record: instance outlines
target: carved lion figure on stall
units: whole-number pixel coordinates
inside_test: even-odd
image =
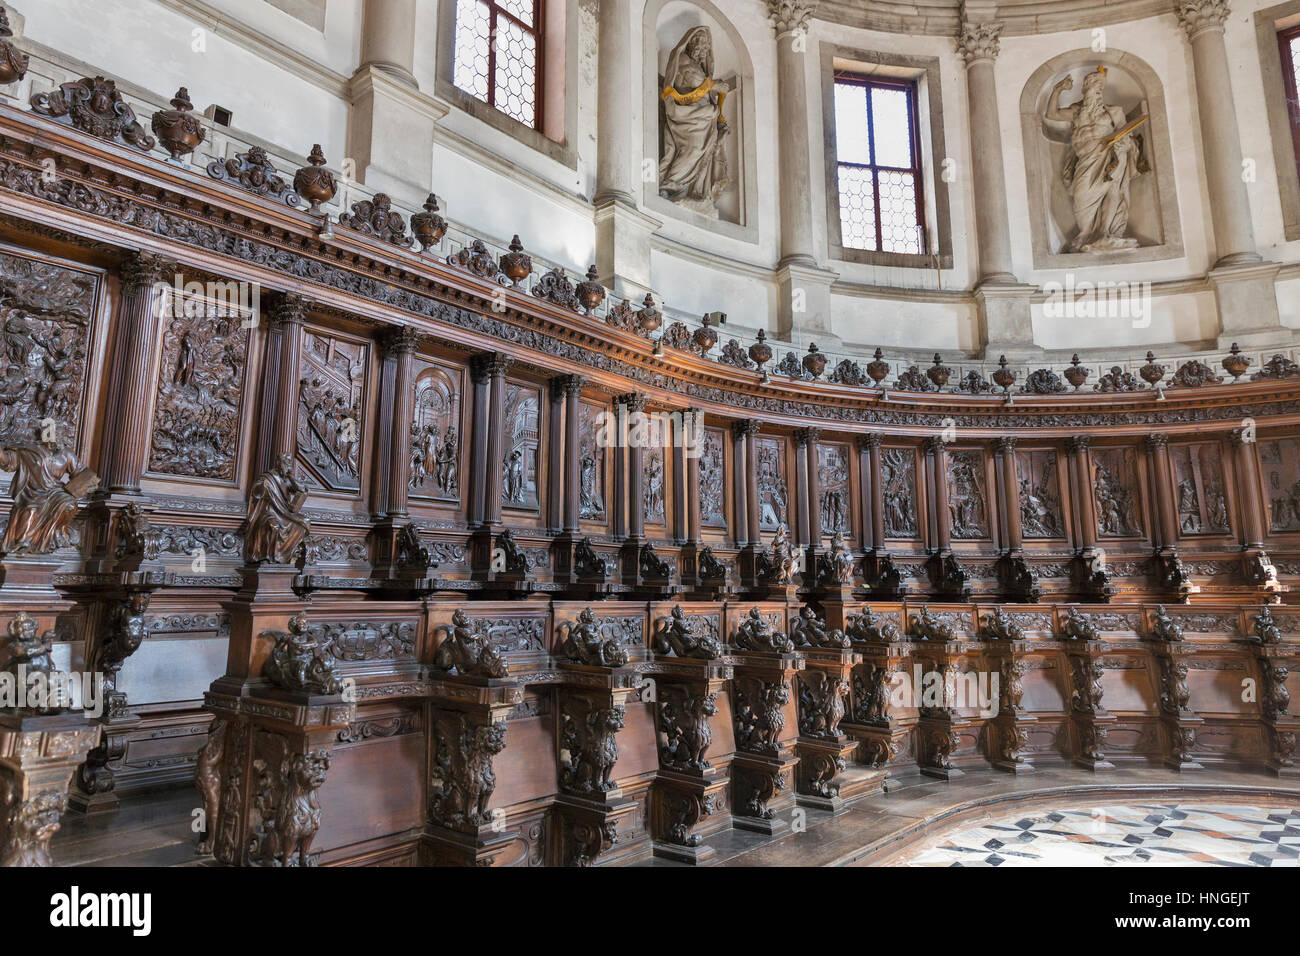
[[[496,786],[493,758],[505,749],[506,726],[499,723],[474,725],[462,714],[441,714],[437,721],[438,735],[436,785],[431,801],[430,813],[437,821],[455,829],[472,830],[491,821],[488,805]]]

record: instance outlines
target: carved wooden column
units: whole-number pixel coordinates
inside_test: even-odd
[[[996,572],[1003,591],[1009,597],[1017,601],[1036,602],[1040,594],[1037,575],[1024,558],[1020,490],[1015,438],[1004,436],[994,441],[995,461],[1000,509],[1003,552],[996,565]]]
[[[754,469],[749,459],[749,443],[746,438],[750,435],[749,420],[741,422],[733,422],[731,426],[732,446],[732,483],[733,487],[732,532],[733,541],[738,549],[743,549],[752,543],[750,537],[752,530],[749,521],[749,511],[747,498],[750,485],[749,475]]]
[[[644,514],[643,471],[644,451],[640,441],[627,440],[627,454],[628,470],[627,477],[628,541],[636,544],[638,549],[644,538]],[[625,407],[629,423],[634,421],[633,416],[644,415],[646,407],[646,397],[640,393],[630,393],[620,397],[618,401]],[[634,426],[628,425],[631,431],[637,430]]]
[[[881,442],[879,434],[857,435],[855,442],[859,457],[859,531],[862,550],[866,553],[872,553],[883,546],[883,491],[880,486],[879,449]]]
[[[758,464],[757,445],[760,426],[759,422],[751,419],[742,423],[746,447],[745,492],[746,540],[751,549],[762,549],[761,521],[761,499],[758,482]]]
[[[138,494],[150,447],[151,419],[149,414],[156,385],[162,290],[166,277],[177,268],[158,256],[141,252],[127,256],[121,266],[122,297],[115,334],[101,448],[100,472],[103,492],[110,493]]]
[[[1155,546],[1153,565],[1157,586],[1177,593],[1180,597],[1199,589],[1190,584],[1187,572],[1183,567],[1177,548],[1179,533],[1176,506],[1173,496],[1174,481],[1168,447],[1167,435],[1155,433],[1145,437],[1143,445],[1146,454],[1155,512],[1152,535]]]
[[[967,654],[966,638],[973,637],[975,629],[974,612],[962,609],[931,610],[923,604],[919,612],[908,620],[910,638],[917,643],[912,655],[922,677],[922,699],[916,702],[919,709],[916,730],[916,747],[920,772],[924,775],[947,780],[964,774],[953,762],[953,755],[963,748],[962,738],[978,737],[978,729],[972,727],[972,720],[957,711],[956,688],[958,664]],[[943,696],[936,702],[924,692],[936,682]]]
[[[703,583],[699,561],[701,550],[701,531],[700,470],[704,430],[702,414],[698,408],[689,408],[682,413],[681,426],[675,435],[673,452],[674,462],[674,510],[675,533],[681,546],[680,554],[683,585],[697,587]]]
[[[691,418],[692,426],[695,430],[696,447],[694,456],[687,456],[684,463],[686,474],[686,540],[688,544],[698,545],[701,539],[701,517],[700,466],[703,452],[704,430],[702,412],[697,408],[689,408],[686,413]]]
[[[987,726],[987,756],[995,768],[1012,773],[1024,773],[1034,770],[1030,758],[1024,755],[1029,743],[1027,726],[1037,722],[1037,718],[1023,707],[1023,680],[1027,670],[1026,657],[1029,647],[1021,628],[1012,617],[999,607],[984,618],[981,629],[987,638],[986,651],[989,666],[997,670],[999,691],[998,713]]]
[[[475,528],[471,543],[471,563],[475,578],[482,580],[496,580],[499,570],[494,563],[495,538],[502,525],[502,494],[505,430],[504,415],[506,376],[514,360],[502,353],[479,353],[471,359],[470,368],[475,400],[471,454],[472,470],[471,476],[472,502],[470,522]]]
[[[815,446],[819,430],[812,428],[795,430],[792,436],[795,448],[795,526],[793,536],[795,543],[809,550],[815,550],[818,540],[811,523],[814,504],[812,498],[816,487]]]
[[[553,535],[562,530],[564,521],[563,500],[566,474],[565,455],[577,458],[576,446],[566,453],[564,419],[566,390],[564,381],[567,375],[550,379],[548,391],[547,495],[545,513],[547,527]]]
[[[1097,549],[1098,528],[1095,507],[1094,486],[1089,454],[1091,437],[1084,435],[1070,437],[1066,442],[1067,469],[1076,551],[1072,571],[1074,586],[1083,599],[1105,601],[1115,592],[1102,554]]]
[[[929,480],[928,484],[932,497],[930,510],[933,535],[931,542],[932,549],[937,552],[946,552],[950,550],[951,540],[950,514],[948,508],[946,442],[938,436],[927,438],[924,444],[926,466]]]
[[[402,325],[386,330],[380,343],[383,364],[378,429],[377,427],[374,509],[379,519],[372,532],[374,552],[373,565],[376,578],[403,572],[402,564],[410,565],[409,570],[423,577],[429,566],[409,547],[404,555],[399,537],[409,525],[410,454],[411,430],[414,419],[414,356],[419,340],[418,332]],[[418,542],[418,532],[412,526],[405,534],[413,534]]]
[[[562,489],[559,522],[562,532],[554,538],[552,547],[554,576],[557,581],[567,580],[573,572],[573,549],[580,538],[582,449],[580,436],[581,418],[581,392],[587,379],[576,375],[566,375],[553,380],[552,386],[563,394],[563,452],[559,451],[558,429],[553,416],[551,449],[552,459],[552,495],[556,494],[556,486],[562,482]],[[555,406],[553,402],[552,411],[554,416]]]
[[[862,659],[845,638],[842,645],[799,648],[806,660],[806,669],[794,678],[800,734],[795,748],[799,758],[796,800],[799,804],[836,813],[843,811],[848,801],[878,787],[882,774],[864,774],[859,767],[847,774],[849,759],[858,747],[857,740],[848,736],[841,727],[849,694],[849,678],[854,668]]]
[[[1075,739],[1075,764],[1094,771],[1111,770],[1115,767],[1104,757],[1109,725],[1117,719],[1103,706],[1103,657],[1106,647],[1087,615],[1075,608],[1057,608],[1056,632],[1064,643],[1070,678],[1069,686],[1070,698],[1068,705]],[[1074,614],[1082,628],[1067,628],[1067,614]]]
[[[301,356],[304,337],[304,323],[310,306],[303,298],[289,294],[279,294],[271,298],[264,313],[267,326],[267,344],[254,475],[268,471],[280,455],[296,453],[296,428],[301,376]]]
[[[1242,574],[1246,581],[1268,593],[1282,590],[1275,567],[1265,548],[1267,521],[1261,492],[1262,482],[1256,451],[1257,443],[1242,429],[1234,429],[1229,436],[1229,443],[1233,450],[1233,461],[1240,518],[1238,525],[1239,540],[1242,544]]]

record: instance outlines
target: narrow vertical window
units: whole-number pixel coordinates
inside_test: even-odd
[[[911,82],[837,73],[834,83],[841,243],[845,248],[920,255],[928,251],[924,227],[916,87]]]
[[[1300,173],[1300,24],[1279,34],[1288,115],[1298,173]]]
[[[531,128],[539,128],[542,33],[542,0],[457,0],[454,63],[454,84],[462,90]]]

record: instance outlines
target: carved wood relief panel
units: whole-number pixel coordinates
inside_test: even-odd
[[[705,428],[698,463],[699,470],[700,522],[703,527],[726,528],[726,514],[725,433],[720,429]]]
[[[365,391],[370,346],[317,330],[307,330],[304,341],[297,427],[298,458],[308,481],[330,490],[359,492],[360,483]]]
[[[983,453],[977,450],[950,450],[947,455],[947,487],[951,534],[954,539],[987,539],[990,534],[989,504],[987,492],[987,477]]]
[[[757,483],[760,509],[760,525],[763,530],[775,530],[780,524],[789,527],[789,513],[788,509],[789,491],[786,476],[785,443],[781,438],[757,438],[756,443],[755,466],[757,470]]]
[[[1176,503],[1180,535],[1225,534],[1231,531],[1220,447],[1219,443],[1197,443],[1170,447],[1170,456],[1174,475]]]
[[[918,505],[916,491],[916,456],[912,448],[887,447],[881,449],[881,482],[884,501],[884,517],[887,538],[914,539],[918,537],[919,529],[917,514]]]
[[[832,536],[837,531],[843,532],[846,536],[851,535],[852,521],[852,500],[850,463],[851,459],[849,447],[844,444],[828,444],[818,443],[817,448],[818,474],[818,486],[820,491],[821,535]]]
[[[54,438],[70,447],[75,445],[80,430],[96,304],[100,293],[100,279],[94,274],[22,256],[0,253],[0,434],[31,439],[38,428],[54,427]]]
[[[1027,538],[1059,538],[1064,536],[1065,531],[1057,453],[1053,450],[1026,450],[1016,452],[1017,467],[1019,482],[1019,503],[1023,536]]]
[[[580,464],[579,499],[579,515],[581,520],[604,521],[607,516],[606,504],[607,496],[606,468],[607,456],[606,450],[598,441],[601,417],[606,411],[604,407],[583,401],[580,405],[579,443]]]
[[[462,416],[463,370],[433,361],[415,359],[415,397],[410,439],[410,486],[412,496],[457,503],[461,498],[463,466]]]
[[[662,442],[663,437],[652,428],[649,433],[652,439],[643,452],[641,481],[645,522],[649,524],[666,524],[667,474],[665,463],[665,451]]]
[[[1269,508],[1270,530],[1276,532],[1300,531],[1300,439],[1283,438],[1260,443],[1260,458]]]
[[[505,507],[522,510],[537,511],[539,507],[540,391],[531,386],[510,381],[505,388],[503,461],[502,500]]]
[[[201,296],[171,294],[164,300],[162,320],[162,352],[158,374],[149,467],[155,473],[234,482],[237,476],[241,416],[250,332],[242,313]]]
[[[1098,534],[1103,537],[1133,537],[1143,535],[1140,494],[1138,478],[1139,456],[1134,448],[1102,448],[1093,450],[1092,455]]]

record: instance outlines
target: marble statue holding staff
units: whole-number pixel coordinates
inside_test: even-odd
[[[1146,121],[1145,115],[1130,124],[1123,109],[1104,103],[1106,68],[1102,66],[1084,78],[1082,100],[1068,108],[1059,103],[1062,92],[1073,88],[1073,78],[1068,76],[1056,84],[1047,103],[1046,120],[1070,124],[1069,149],[1061,178],[1071,199],[1078,232],[1066,247],[1067,252],[1111,252],[1136,248],[1139,240],[1128,236],[1131,185],[1135,178],[1149,169],[1143,157],[1143,141],[1139,130]]]
[[[663,143],[659,169],[659,190],[662,197],[713,218],[718,216],[716,202],[731,183],[723,147],[729,128],[722,116],[722,107],[730,87],[727,82],[713,76],[714,62],[711,34],[708,27],[698,26],[688,30],[669,56],[661,95],[664,111]]]

